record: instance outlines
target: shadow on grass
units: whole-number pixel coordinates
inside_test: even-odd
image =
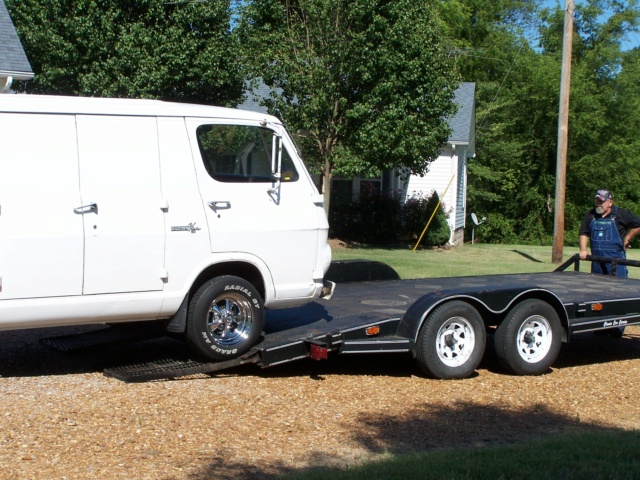
[[[512,252],[516,253],[529,260],[536,263],[545,263],[521,251],[517,250],[512,250]]]
[[[531,440],[552,437],[561,444],[563,435],[591,432],[600,435],[624,435],[623,431],[618,429],[582,423],[573,418],[555,413],[540,405],[525,410],[508,410],[498,407],[478,404],[471,402],[454,402],[446,407],[424,404],[407,412],[391,412],[386,416],[361,414],[350,431],[349,443],[356,443],[365,451],[370,459],[381,459],[384,454],[392,456],[460,449],[473,449],[476,454],[481,447],[514,445]],[[221,455],[213,458],[207,468],[190,476],[190,480],[211,479],[248,480],[273,479],[285,474],[296,474],[297,478],[304,478],[304,472],[316,471],[323,473],[313,478],[331,478],[331,472],[337,472],[344,467],[345,458],[331,457],[309,445],[308,466],[302,469],[294,469],[282,463],[275,463],[267,465],[250,465],[241,460],[234,461]]]

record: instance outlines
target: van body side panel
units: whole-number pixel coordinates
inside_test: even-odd
[[[78,162],[74,115],[0,114],[0,129],[3,133],[0,143],[0,276],[2,280],[0,300],[77,295],[82,294],[83,256],[83,216],[74,213],[74,209],[81,206],[79,190]],[[0,312],[0,323],[4,316]]]
[[[83,214],[85,237],[85,269],[83,294],[88,295],[109,293],[163,290],[164,252],[164,214],[161,195],[157,126],[155,117],[134,117],[99,115],[77,115],[81,197],[83,205],[96,204],[95,210]],[[162,306],[159,301],[157,312]]]
[[[163,291],[146,292],[100,295],[66,296],[43,298],[19,299],[0,301],[0,330],[91,324],[155,320],[158,316],[154,311],[161,300]]]
[[[241,155],[243,146],[238,147],[238,143],[229,143],[229,148],[236,147],[236,153],[228,156],[222,148],[217,152],[222,160],[229,156],[229,174],[217,175],[224,180],[217,180],[205,165],[208,160],[203,158],[198,136],[203,126],[220,125],[262,128],[258,121],[232,122],[222,119],[186,118],[193,153],[197,179],[210,230],[211,252],[252,254],[263,260],[269,269],[275,289],[275,304],[282,300],[293,298],[298,305],[316,294],[317,286],[313,279],[317,261],[319,226],[316,206],[313,202],[313,185],[308,182],[306,174],[293,181],[289,181],[284,177],[292,172],[283,172],[283,180],[276,192],[271,191],[275,183],[263,180],[268,173],[248,179],[249,174],[238,173],[240,168],[254,168],[258,160],[271,153],[271,138],[266,138],[260,155],[255,140],[246,144],[246,151],[253,149],[251,154]],[[287,152],[296,170],[303,173],[304,169],[295,152]],[[222,138],[231,132],[221,129],[220,135],[208,140]],[[284,143],[285,150],[291,149],[291,145]],[[239,142],[242,136],[236,135],[235,141]],[[237,163],[233,171],[233,157]],[[211,154],[217,153],[213,148]]]
[[[165,227],[166,243],[165,260],[168,276],[164,291],[169,295],[179,292],[180,303],[194,280],[207,265],[207,261],[211,256],[207,220],[200,196],[184,118],[174,117],[158,117],[158,125],[161,171],[161,187],[163,199],[167,208],[165,215],[166,222]],[[168,314],[173,314],[176,307],[170,304]]]

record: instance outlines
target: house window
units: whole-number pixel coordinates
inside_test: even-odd
[[[376,179],[366,179],[360,180],[359,185],[359,198],[360,200],[372,197],[376,197],[380,195],[382,190],[382,182],[380,178]]]
[[[352,179],[333,179],[332,184],[332,201],[338,202],[342,204],[348,202],[354,201],[353,194],[353,183]]]
[[[334,178],[332,184],[332,199],[340,202],[351,201],[356,202],[374,196],[379,196],[383,191],[383,178],[374,178],[364,179],[356,177],[352,179],[342,178]]]

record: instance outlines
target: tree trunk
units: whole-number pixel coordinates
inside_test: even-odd
[[[332,175],[329,161],[326,161],[324,170],[323,175],[323,183],[324,207],[325,213],[328,219],[330,218],[329,216],[332,185]]]

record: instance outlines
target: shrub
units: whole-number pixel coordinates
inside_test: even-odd
[[[374,243],[388,243],[407,242],[415,244],[439,201],[438,195],[434,192],[430,197],[414,196],[403,203],[400,197],[381,194],[376,192],[363,195],[359,201],[355,202],[348,198],[336,198],[332,200],[330,216],[330,235],[347,241]],[[448,241],[451,233],[444,207],[440,205],[419,245],[428,247],[445,245]]]
[[[431,220],[427,229],[420,242],[420,246],[430,247],[441,246],[447,243],[451,234],[451,230],[447,220],[447,215],[442,204],[438,206],[439,200],[438,194],[434,191],[431,196],[427,197],[414,195],[406,201],[403,207],[403,217],[404,221],[403,236],[405,240],[415,244],[425,228],[430,218]],[[439,207],[432,219],[431,217],[436,207]]]

